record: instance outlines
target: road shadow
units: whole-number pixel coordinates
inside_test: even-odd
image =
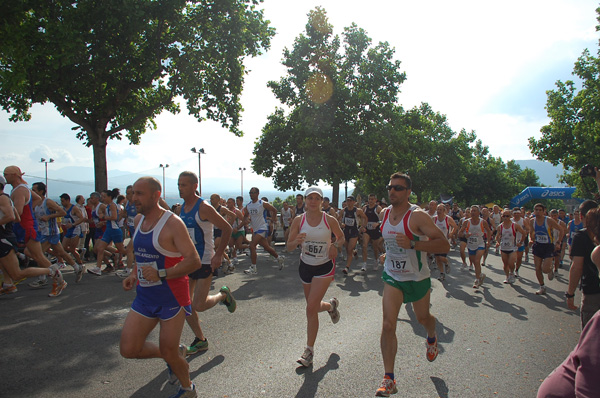
[[[296,369],[296,373],[304,375],[304,381],[295,397],[298,398],[314,398],[317,394],[318,386],[328,372],[339,368],[339,364],[340,356],[333,352],[328,359],[327,363],[317,370],[313,370],[312,366],[307,368],[299,367]]]
[[[450,343],[454,340],[455,332],[444,324],[440,319],[436,317],[436,333],[438,341],[438,345],[439,353],[443,353],[445,351],[442,343]],[[425,329],[417,320],[416,315],[412,307],[411,303],[408,303],[404,306],[409,319],[398,318],[398,322],[408,323],[412,328],[414,334],[425,339],[428,337]]]
[[[448,398],[449,389],[446,383],[443,379],[436,377],[431,376],[430,378],[434,385],[436,389],[437,393],[440,398]]]

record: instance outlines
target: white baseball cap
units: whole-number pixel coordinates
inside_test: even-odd
[[[323,198],[323,194],[322,190],[318,187],[316,187],[312,186],[314,187],[309,187],[305,192],[304,197],[308,197],[309,195],[313,193],[317,193],[321,198]]]

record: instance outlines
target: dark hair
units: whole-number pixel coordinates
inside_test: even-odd
[[[68,193],[62,193],[64,194],[60,195],[60,199],[64,199],[70,201],[70,195],[66,194]]]
[[[43,194],[45,196],[47,192],[47,188],[45,184],[42,182],[36,182],[31,185],[37,190],[41,191]]]
[[[104,190],[103,192],[107,195],[113,200],[119,196],[120,192],[121,191],[117,188],[112,189],[114,190]]]
[[[390,180],[399,178],[404,180],[407,186],[407,188],[411,189],[412,187],[412,182],[410,176],[409,176],[406,174],[398,172],[396,172],[390,176]]]
[[[598,207],[598,203],[593,200],[585,200],[579,207],[579,209],[582,217],[586,218],[586,215],[590,210]],[[587,226],[587,222],[586,220],[586,224]]]
[[[119,195],[117,198],[117,203],[119,203],[127,198],[123,195]]]
[[[546,210],[545,204],[544,206],[542,203],[536,203],[533,207],[534,211],[536,207],[540,207],[543,209],[541,210]]]
[[[75,200],[77,203],[80,199],[84,199],[83,195],[77,195]]]
[[[585,217],[585,225],[588,230],[593,233],[596,239],[600,239],[600,209],[597,207],[588,210]]]
[[[236,196],[236,202],[238,200],[242,200],[242,202],[244,198],[242,197],[244,196]]]

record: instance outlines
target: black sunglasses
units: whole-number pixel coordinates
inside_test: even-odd
[[[387,185],[386,188],[389,191],[393,190],[399,192],[406,190],[410,189],[409,188],[401,185]]]

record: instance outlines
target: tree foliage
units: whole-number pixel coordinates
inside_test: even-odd
[[[29,109],[35,103],[52,103],[61,114],[76,124],[77,137],[93,148],[97,190],[106,187],[106,147],[108,139],[122,139],[124,135],[132,144],[138,144],[143,133],[154,126],[154,118],[163,111],[178,112],[177,98],[184,98],[190,113],[200,121],[207,119],[218,121],[236,135],[243,134],[238,130],[241,107],[239,100],[245,73],[242,61],[245,56],[255,56],[268,47],[273,31],[263,17],[262,10],[256,10],[259,0],[175,0],[155,1],[147,0],[65,1],[25,0],[5,3],[0,30],[0,102],[12,121],[26,121],[30,119]]]
[[[333,203],[338,203],[339,183],[357,178],[360,170],[359,162],[364,158],[365,140],[375,128],[393,116],[397,94],[405,76],[400,70],[400,62],[393,60],[394,50],[386,43],[379,43],[374,46],[364,30],[353,24],[345,29],[341,38],[334,34],[324,9],[318,7],[309,13],[305,32],[297,37],[291,50],[285,48],[283,61],[288,73],[278,81],[271,81],[267,84],[284,107],[278,108],[270,115],[254,148],[253,168],[255,172],[273,178],[274,185],[281,190],[293,189],[298,190],[305,184],[314,184],[321,180],[333,186]]]
[[[600,46],[596,56],[591,55],[590,51],[586,49],[575,63],[573,73],[581,83],[581,88],[577,89],[575,83],[570,80],[564,82],[556,81],[556,89],[547,91],[547,98],[546,109],[551,122],[541,128],[542,135],[538,140],[533,137],[529,138],[529,146],[532,152],[538,159],[547,161],[555,165],[562,164],[565,170],[562,181],[583,188],[578,173],[582,166],[589,164],[600,167],[600,110]],[[600,7],[596,11],[600,23]],[[596,26],[596,30],[600,31],[600,26]],[[588,190],[580,191],[579,195]]]

